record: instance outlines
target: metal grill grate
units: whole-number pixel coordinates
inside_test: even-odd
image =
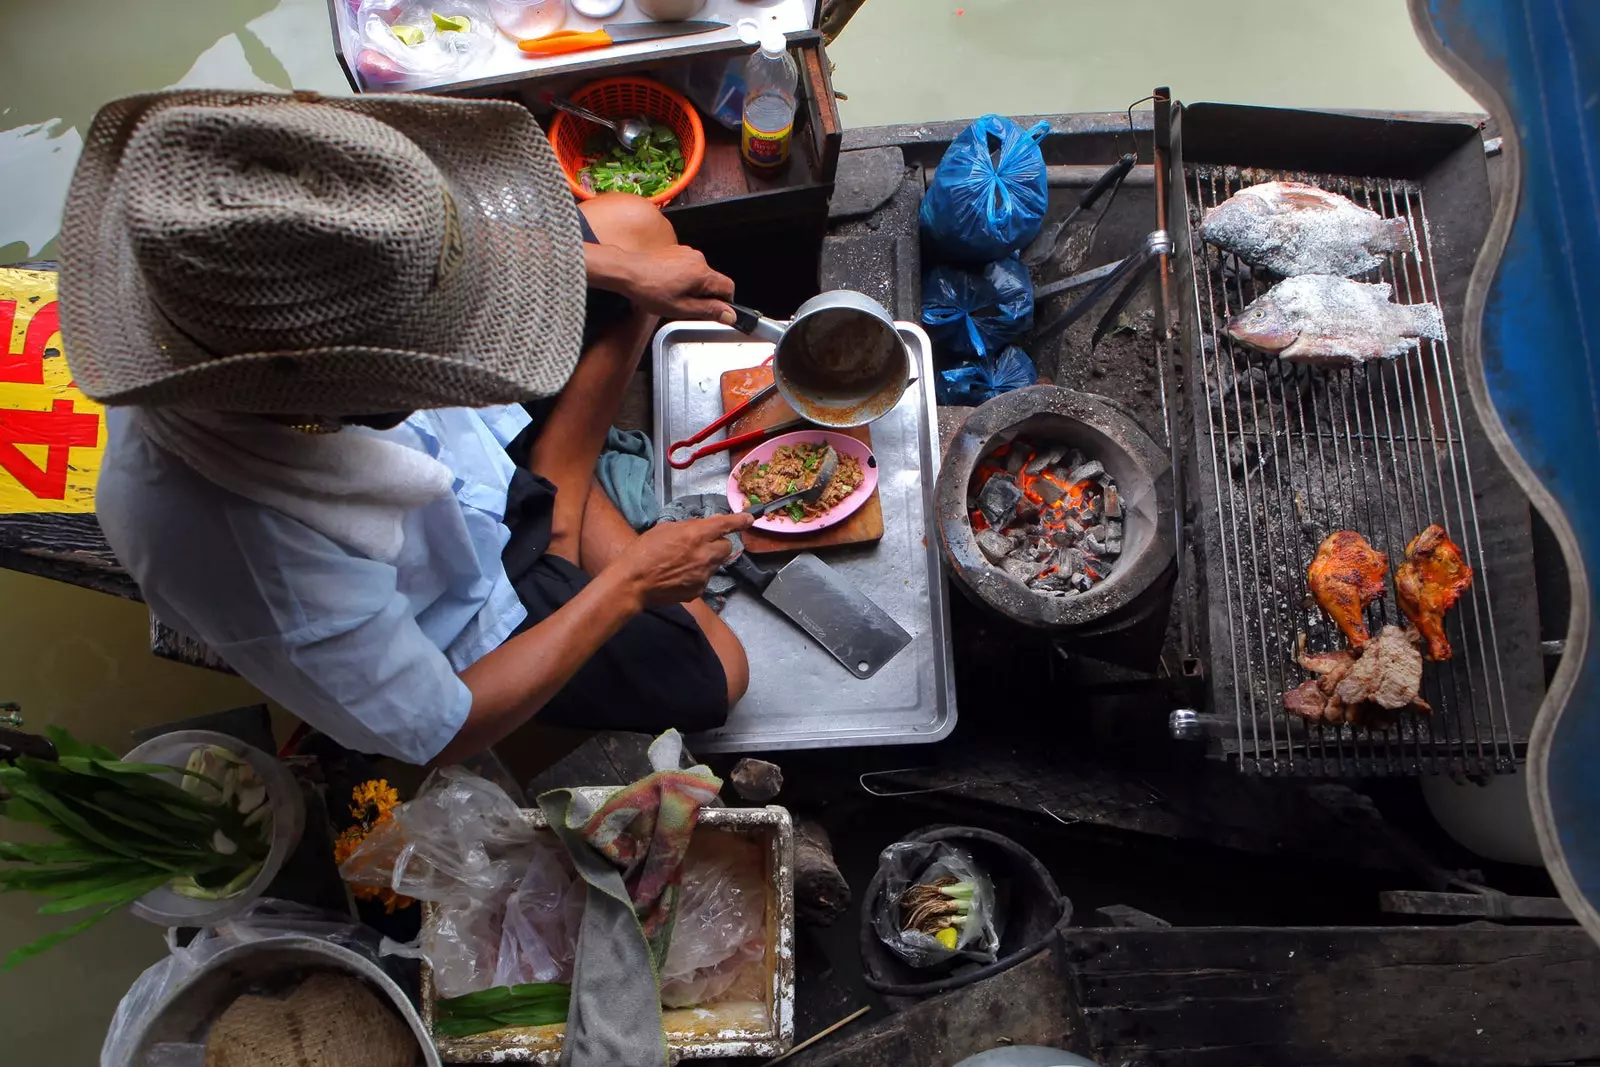
[[[1462,385],[1447,341],[1429,342],[1398,360],[1339,370],[1297,368],[1232,345],[1221,329],[1227,318],[1267,290],[1272,282],[1198,237],[1203,213],[1246,186],[1272,180],[1300,180],[1339,193],[1387,218],[1408,218],[1418,248],[1355,280],[1389,282],[1397,303],[1439,302],[1421,187],[1413,182],[1200,165],[1186,166],[1198,346],[1189,367],[1197,430],[1196,453],[1203,508],[1204,550],[1218,555],[1208,570],[1222,577],[1209,591],[1213,613],[1227,614],[1213,629],[1212,661],[1230,670],[1241,767],[1255,773],[1331,774],[1506,773],[1514,768],[1512,735],[1471,472],[1462,431]],[[1466,554],[1478,577],[1446,620],[1455,657],[1425,666],[1423,695],[1435,708],[1433,716],[1406,716],[1384,730],[1306,723],[1282,709],[1283,692],[1309,677],[1293,657],[1296,634],[1304,632],[1313,651],[1343,647],[1342,634],[1310,600],[1304,572],[1323,536],[1336,529],[1356,529],[1398,566],[1410,538],[1434,521],[1444,526]],[[1368,608],[1368,625],[1403,624],[1390,582],[1384,598]]]

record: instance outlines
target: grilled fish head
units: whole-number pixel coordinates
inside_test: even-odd
[[[1235,342],[1268,354],[1277,354],[1290,346],[1299,338],[1299,330],[1292,325],[1289,318],[1269,295],[1258,299],[1227,321],[1225,328],[1226,335]]]

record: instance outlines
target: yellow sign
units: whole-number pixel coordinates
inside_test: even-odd
[[[54,273],[0,268],[0,514],[93,512],[94,492],[105,444],[104,408],[77,391],[63,353]]]

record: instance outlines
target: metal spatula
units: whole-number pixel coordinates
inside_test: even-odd
[[[815,478],[806,488],[768,501],[748,505],[744,510],[759,519],[792,503],[811,504],[820,500],[834,476],[838,462],[838,456],[834,448],[829,444],[822,455]]]

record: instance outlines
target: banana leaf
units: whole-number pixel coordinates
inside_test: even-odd
[[[435,1033],[443,1036],[464,1037],[506,1027],[524,1027],[566,1022],[571,988],[568,983],[531,983],[509,987],[496,987],[455,998],[440,999],[436,1003]]]

